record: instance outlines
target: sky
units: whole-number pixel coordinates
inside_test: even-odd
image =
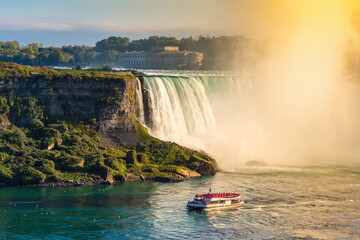
[[[126,36],[132,39],[144,38],[154,35],[184,37],[204,35],[205,36],[232,35],[231,18],[235,14],[232,8],[237,0],[184,0],[180,1],[174,0],[63,0],[59,1],[51,0],[0,0],[0,41],[18,40],[22,45],[34,42],[42,43],[46,46],[81,45],[93,45],[100,40],[112,36]]]

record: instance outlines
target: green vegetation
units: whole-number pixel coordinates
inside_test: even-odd
[[[130,51],[148,51],[154,46],[179,46],[180,50],[197,51],[204,53],[203,66],[204,69],[211,69],[228,70],[235,69],[239,67],[236,63],[240,62],[244,65],[253,65],[259,58],[265,54],[266,48],[265,44],[254,40],[239,36],[205,37],[201,36],[196,40],[191,37],[179,40],[174,37],[166,37],[152,36],[148,38],[131,41],[128,37],[111,37],[97,42],[95,47],[85,46],[64,46],[60,48],[54,47],[43,48],[42,44],[34,43],[22,47],[17,41],[0,42],[0,61],[11,62],[34,66],[77,66],[76,69],[81,70],[81,65],[101,65],[106,64],[113,65],[117,65],[119,61],[119,56],[121,52]]]
[[[176,144],[161,141],[152,137],[145,132],[141,133],[147,135],[143,142],[131,149],[124,148],[118,149],[101,145],[98,135],[95,131],[88,135],[82,124],[71,124],[67,122],[58,122],[44,125],[40,120],[33,120],[29,127],[18,128],[14,125],[0,128],[0,183],[19,185],[58,181],[73,180],[90,178],[106,179],[109,174],[117,180],[122,180],[127,173],[141,174],[146,177],[165,176],[184,168],[195,169],[196,167],[191,160],[191,151]]]
[[[113,71],[113,69],[109,66],[103,66],[99,67],[93,67],[88,69],[88,70],[93,71]]]
[[[94,70],[86,70],[64,69],[57,69],[41,67],[30,67],[21,65],[14,63],[8,63],[0,62],[0,79],[10,81],[17,81],[22,80],[26,78],[27,81],[34,79],[54,80],[65,79],[75,81],[92,81],[122,79],[135,79],[134,75],[127,75],[115,74],[109,73],[104,70],[100,71]]]
[[[194,158],[205,161],[214,161],[206,155],[180,146],[174,143],[162,141],[151,136],[147,131],[134,117],[130,119],[133,124],[135,144],[127,147],[119,141],[116,148],[109,144],[104,144],[99,129],[100,120],[96,118],[73,115],[68,119],[67,113],[62,119],[49,117],[47,109],[48,100],[46,99],[47,93],[50,97],[62,90],[56,89],[53,84],[55,80],[60,81],[68,80],[77,81],[100,81],[123,78],[134,78],[134,76],[108,75],[104,72],[99,72],[80,70],[66,71],[47,68],[27,67],[15,64],[0,63],[0,80],[4,82],[14,82],[19,81],[31,85],[40,77],[46,80],[46,88],[40,89],[35,88],[33,96],[19,96],[13,93],[13,89],[0,89],[1,94],[0,99],[0,185],[20,185],[37,184],[70,180],[89,179],[105,180],[111,178],[121,181],[125,180],[128,173],[132,173],[146,177],[168,176],[185,168],[197,170],[200,164],[194,164]],[[92,101],[95,108],[105,109],[111,107],[116,109],[122,107],[123,94],[117,95],[122,89],[112,89],[111,94],[106,96],[94,94],[93,98],[86,102]],[[46,97],[40,97],[37,91],[43,91]],[[129,96],[132,102],[134,92],[130,91]],[[81,103],[81,98],[76,95],[75,100]],[[118,141],[115,133],[113,141]]]

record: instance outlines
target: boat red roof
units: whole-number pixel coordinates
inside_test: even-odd
[[[208,198],[231,198],[238,197],[241,195],[237,193],[207,193],[205,194],[199,194],[195,195],[195,197]]]

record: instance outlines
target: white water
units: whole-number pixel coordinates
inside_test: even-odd
[[[152,104],[153,116],[150,117],[153,121],[152,134],[162,139],[177,141],[186,136],[199,134],[205,131],[210,127],[215,126],[216,122],[204,87],[201,81],[194,77],[187,78],[183,77],[157,76],[151,77],[144,77],[149,87]]]
[[[137,78],[136,89],[136,95],[135,93],[136,101],[136,113],[138,121],[142,124],[145,124],[144,111],[143,98],[142,94],[141,85],[140,81]]]
[[[280,98],[284,92],[277,89],[264,89],[264,82],[259,83],[258,77],[247,74],[211,73],[192,72],[184,74],[183,72],[162,72],[158,75],[146,75],[145,81],[151,96],[152,119],[153,123],[150,127],[152,135],[164,140],[174,141],[182,145],[207,152],[217,160],[221,168],[229,171],[233,170],[251,160],[259,160],[271,164],[286,164],[290,162],[294,164],[337,163],[345,161],[350,163],[358,161],[358,148],[353,147],[359,137],[356,124],[353,122],[357,115],[351,115],[354,107],[348,104],[342,108],[340,103],[348,103],[347,99],[339,98],[332,99],[329,103],[334,103],[328,112],[325,104],[319,107],[305,105],[309,100],[305,98],[304,108],[299,110],[291,101],[291,96],[278,102],[266,102],[269,100]],[[331,124],[323,124],[323,119],[332,120]],[[354,92],[348,91],[350,96],[355,96]],[[342,94],[346,91],[339,87]]]
[[[240,159],[241,162],[257,158],[258,154],[256,149],[261,142],[262,134],[258,126],[259,122],[258,114],[255,109],[256,99],[256,95],[253,89],[253,76],[246,74],[241,75],[197,73],[185,75],[180,75],[177,73],[168,72],[168,76],[163,73],[159,75],[145,76],[145,80],[148,90],[150,91],[152,114],[151,118],[153,123],[150,130],[152,135],[164,140],[168,140],[177,142],[183,145],[205,151],[217,158],[222,165],[232,162],[233,158]]]

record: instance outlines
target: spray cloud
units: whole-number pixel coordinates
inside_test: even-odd
[[[360,138],[360,98],[359,83],[354,74],[344,70],[346,53],[353,53],[357,50],[349,47],[349,39],[356,39],[354,25],[359,7],[359,1],[323,0],[308,0],[288,1],[280,0],[268,1],[233,1],[240,13],[236,19],[232,19],[234,31],[250,33],[254,36],[268,39],[269,52],[256,67],[257,79],[255,85],[256,101],[236,97],[219,100],[221,107],[214,108],[214,113],[217,118],[218,126],[210,134],[203,147],[210,150],[220,162],[220,166],[228,170],[248,160],[260,159],[272,163],[283,163],[292,164],[319,161],[333,161],[337,163],[355,159],[360,156],[359,142]]]
[[[153,133],[159,137],[175,141],[188,146],[203,149],[211,154],[218,160],[220,167],[226,170],[233,169],[249,160],[261,160],[271,164],[283,163],[287,164],[327,162],[343,163],[360,157],[359,143],[360,137],[360,82],[353,70],[358,58],[356,47],[357,35],[354,26],[359,26],[360,3],[356,1],[326,0],[296,0],[292,1],[282,0],[229,0],[228,17],[229,25],[234,34],[248,35],[258,39],[266,39],[267,49],[256,65],[250,68],[254,77],[247,81],[243,75],[241,81],[233,82],[231,77],[218,79],[203,77],[181,79],[152,77],[146,79],[155,93],[157,88],[161,93],[154,94],[154,108],[164,119],[156,121],[160,125]],[[221,84],[228,81],[230,88],[236,88],[235,94],[221,94]],[[214,92],[208,96],[203,93],[212,83]],[[204,126],[209,126],[204,133],[195,133],[190,129],[205,130]],[[238,61],[239,69],[244,70],[243,61]],[[214,122],[210,116],[216,117]],[[217,124],[204,124],[209,122]]]

